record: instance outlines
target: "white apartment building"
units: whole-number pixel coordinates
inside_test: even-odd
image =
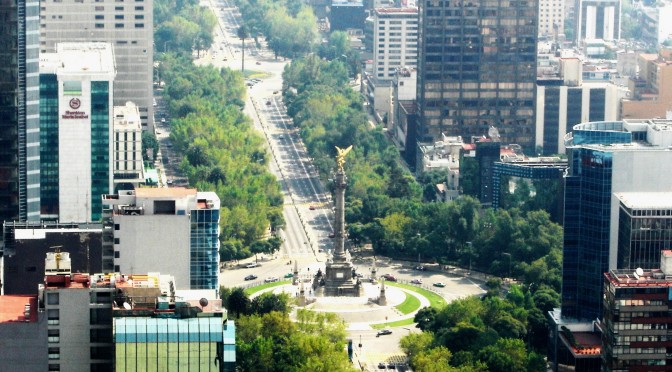
[[[621,32],[621,0],[577,0],[578,8],[575,15],[576,17],[576,43],[580,46],[587,40],[591,41],[597,39],[607,41],[619,40]]]
[[[418,9],[414,7],[404,8],[376,8],[373,13],[374,24],[373,41],[373,76],[378,80],[390,81],[395,75],[397,69],[406,66],[413,67],[417,66],[418,24]]]
[[[538,34],[541,36],[553,36],[557,33],[561,35],[564,31],[565,9],[565,0],[539,0],[539,25]]]
[[[113,147],[114,158],[113,162],[114,182],[115,190],[122,186],[137,186],[144,181],[144,171],[142,153],[142,131],[139,110],[137,106],[132,102],[127,102],[125,106],[114,106]]]
[[[98,0],[85,2],[81,0],[59,0],[55,1],[42,1],[40,13],[40,53],[54,52],[58,42],[83,42],[100,41],[112,43],[117,60],[118,74],[114,89],[114,105],[122,106],[128,101],[135,102],[139,107],[143,128],[152,129],[153,123],[153,0]]]

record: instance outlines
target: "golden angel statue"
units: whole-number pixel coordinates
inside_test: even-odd
[[[345,163],[345,158],[347,155],[351,150],[353,146],[351,144],[348,148],[342,149],[337,146],[335,146],[337,150],[338,153],[336,159],[339,171],[343,172]]]

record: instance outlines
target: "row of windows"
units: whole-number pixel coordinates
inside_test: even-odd
[[[115,15],[115,20],[124,20],[124,15],[122,14],[119,14]],[[133,17],[137,20],[143,20],[145,15],[141,14],[140,15],[136,15]],[[98,20],[103,20],[105,19],[104,15],[95,15],[95,19]],[[61,17],[59,16],[59,18],[63,18]]]
[[[101,29],[105,28],[104,24],[102,23],[96,23],[94,28]],[[115,23],[115,28],[125,28],[125,27],[123,23]],[[135,26],[135,28],[144,28],[144,23],[136,23]]]
[[[104,11],[106,7],[102,6],[95,6],[95,11]],[[144,10],[144,6],[135,6],[134,10],[138,11],[142,11]],[[121,6],[117,6],[116,5],[115,10],[119,11],[123,11],[125,7]]]

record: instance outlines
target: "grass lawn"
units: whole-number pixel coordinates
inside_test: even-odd
[[[372,329],[380,329],[405,326],[411,325],[415,323],[413,318],[409,318],[407,319],[400,320],[398,321],[381,323],[377,324],[371,324]]]
[[[292,280],[282,280],[282,281],[267,283],[257,286],[248,288],[243,291],[249,296],[251,296],[260,291],[270,288],[282,285],[286,285],[287,283],[291,281]]]
[[[266,78],[271,76],[269,73],[261,71],[250,70],[246,67],[245,71],[244,72],[244,78]],[[240,70],[240,68],[237,69]]]
[[[405,289],[411,291],[415,292],[427,298],[430,302],[430,307],[434,307],[439,309],[445,306],[446,302],[444,298],[437,294],[431,291],[412,285],[405,284],[394,282],[386,281],[385,284]]]
[[[410,314],[410,313],[419,309],[421,303],[419,299],[415,296],[405,293],[406,298],[402,303],[396,306],[396,310],[397,309],[405,315]]]

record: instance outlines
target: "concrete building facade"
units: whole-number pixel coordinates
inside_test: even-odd
[[[40,4],[39,0],[19,0],[0,3],[0,16],[3,21],[0,37],[0,220],[40,221],[40,163],[39,144],[40,140],[39,125],[39,24]]]
[[[661,49],[658,55],[654,54],[639,54],[638,61],[639,75],[630,78],[629,83],[629,89],[632,93],[631,99],[622,101],[622,119],[642,119],[665,118],[672,109],[672,48]]]
[[[133,102],[128,102],[123,106],[114,106],[114,113],[113,136],[113,169],[114,189],[115,191],[121,187],[128,189],[136,187],[140,184],[145,182],[144,171],[144,166],[142,150],[142,127],[138,108]]]
[[[539,0],[539,36],[549,36],[556,37],[564,32],[565,12],[565,0]]]
[[[576,4],[576,41],[577,45],[583,45],[583,42],[598,39],[608,41],[619,40],[621,31],[621,0],[577,0]]]
[[[58,220],[62,222],[87,222],[100,220],[101,201],[100,195],[111,192],[113,184],[112,159],[113,89],[116,72],[113,48],[110,43],[60,43],[56,48],[56,53],[43,53],[40,60],[41,112],[40,122],[41,188],[42,219]]]
[[[153,0],[120,1],[116,0],[97,0],[93,2],[82,2],[82,0],[47,1],[41,3],[40,24],[40,53],[55,53],[57,44],[63,42],[107,42],[113,44],[118,73],[113,93],[115,106],[122,106],[129,100],[138,105],[143,126],[143,129],[153,129],[153,31]]]
[[[176,279],[180,289],[219,289],[218,273],[219,269],[219,220],[220,200],[214,192],[198,192],[194,189],[180,188],[140,188],[136,190],[120,190],[118,194],[103,196],[104,213],[103,222],[103,270],[118,272],[171,272]],[[169,254],[171,260],[157,260]]]

